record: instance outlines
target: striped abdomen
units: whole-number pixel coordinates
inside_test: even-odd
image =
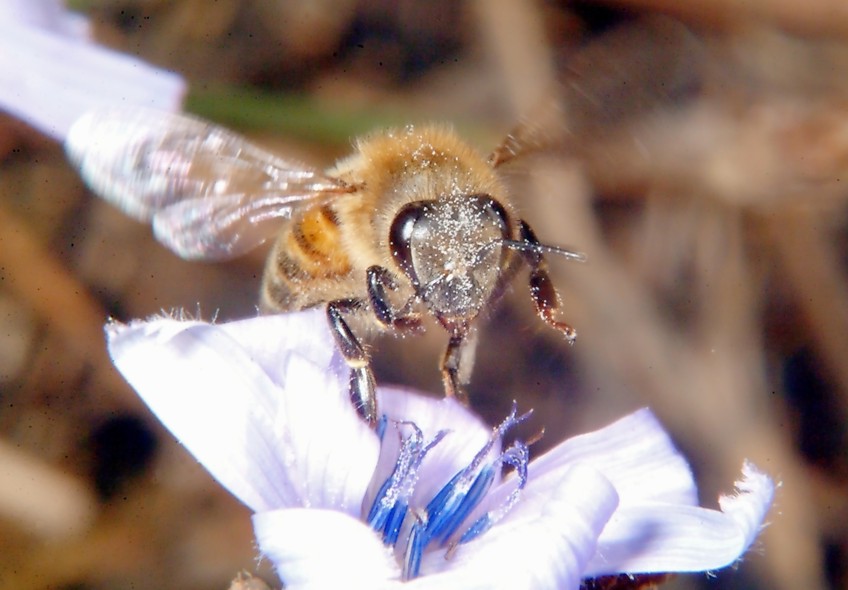
[[[269,257],[264,274],[260,306],[263,313],[304,309],[333,299],[352,296],[357,289],[352,277],[352,268],[341,242],[341,231],[337,215],[329,205],[322,205],[309,210],[289,225],[279,237]]]

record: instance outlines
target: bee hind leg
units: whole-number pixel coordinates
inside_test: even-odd
[[[549,275],[545,258],[539,250],[530,248],[521,252],[524,259],[531,268],[529,280],[530,291],[537,313],[544,322],[553,328],[561,332],[569,344],[573,344],[577,336],[576,330],[568,324],[556,319],[555,313],[560,303],[558,294]],[[531,246],[541,246],[535,234],[527,223],[522,221],[520,225],[520,233],[521,241]]]
[[[327,317],[335,340],[343,357],[350,368],[349,387],[349,392],[352,403],[362,419],[374,427],[377,421],[377,414],[376,383],[370,365],[368,355],[346,321],[343,316],[360,310],[362,306],[362,301],[355,299],[342,299],[329,302],[326,308]]]

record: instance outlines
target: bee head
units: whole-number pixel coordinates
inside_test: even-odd
[[[489,195],[479,194],[433,200],[417,201],[406,204],[393,220],[390,231],[390,247],[394,259],[413,284],[417,296],[444,327],[452,333],[463,332],[492,296],[505,263],[506,248],[502,244],[511,238],[511,226],[506,209]]]

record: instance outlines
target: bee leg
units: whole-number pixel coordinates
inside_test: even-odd
[[[449,341],[441,362],[441,371],[446,396],[455,398],[463,404],[468,406],[469,400],[464,386],[469,382],[474,363],[477,341],[476,332],[471,331],[470,336],[468,332],[452,334]]]
[[[522,255],[531,269],[529,280],[530,292],[538,314],[543,321],[563,334],[569,344],[573,344],[577,336],[576,330],[568,324],[556,319],[555,312],[560,303],[558,294],[549,275],[546,261],[540,251],[531,249],[522,251]],[[520,221],[520,240],[531,246],[541,245],[535,234],[526,222]]]
[[[395,290],[397,285],[392,275],[386,268],[375,265],[367,268],[367,287],[370,305],[377,320],[383,327],[396,329],[402,332],[417,333],[423,331],[423,326],[420,316],[414,313],[399,313],[393,310],[387,295],[386,289]]]
[[[341,299],[332,301],[327,304],[326,310],[332,333],[342,355],[350,368],[349,389],[350,398],[356,410],[362,418],[372,426],[376,426],[377,414],[376,383],[369,362],[368,356],[361,344],[350,328],[343,316],[358,311],[363,303],[357,299]]]

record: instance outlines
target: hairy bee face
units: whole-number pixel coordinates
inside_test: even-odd
[[[490,299],[503,269],[506,250],[501,243],[512,238],[512,230],[506,209],[488,195],[482,194],[408,203],[398,213],[391,226],[390,245],[393,257],[413,284],[416,294],[443,326],[453,333],[464,331]]]

